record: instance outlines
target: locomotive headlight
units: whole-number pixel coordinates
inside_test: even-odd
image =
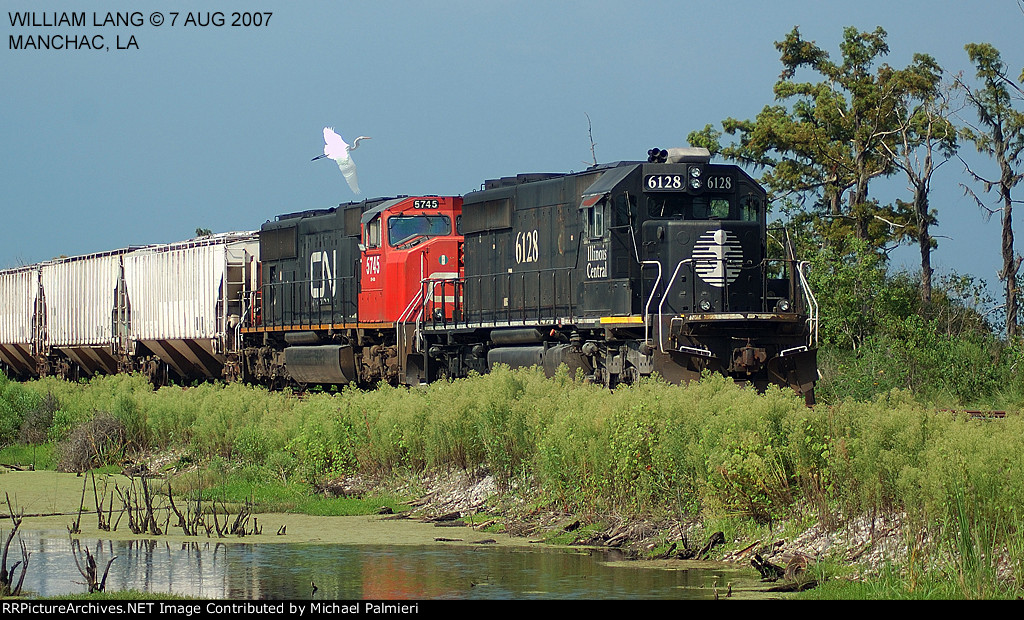
[[[706,299],[701,299],[698,305],[701,311],[707,312],[711,310],[712,305],[710,301]]]
[[[688,184],[692,190],[699,190],[702,188],[703,184],[702,178],[703,170],[700,166],[689,166],[687,173],[689,177]]]

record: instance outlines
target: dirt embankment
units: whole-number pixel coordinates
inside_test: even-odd
[[[415,503],[414,515],[431,517],[458,514],[466,521],[491,526],[499,522],[501,531],[526,540],[572,540],[574,544],[617,549],[630,559],[648,559],[715,560],[751,566],[754,561],[776,566],[791,577],[815,561],[828,557],[851,564],[861,573],[874,572],[885,563],[898,559],[904,553],[902,521],[898,516],[880,516],[852,520],[838,529],[816,524],[795,535],[773,536],[752,540],[726,540],[719,534],[709,531],[697,520],[627,520],[612,514],[586,517],[547,510],[532,510],[505,495],[500,502],[493,478],[482,471],[477,473],[455,472],[427,477],[420,481],[427,491]],[[496,514],[496,519],[480,518],[480,514]],[[775,530],[782,531],[785,524],[780,524]]]

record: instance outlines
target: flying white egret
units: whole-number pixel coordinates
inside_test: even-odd
[[[348,145],[332,128],[325,127],[323,131],[325,144],[324,154],[314,158],[311,161],[326,157],[335,160],[353,192],[357,194],[360,193],[355,165],[349,153],[357,148],[361,140],[372,139],[366,136],[359,136],[354,140],[352,145]]]

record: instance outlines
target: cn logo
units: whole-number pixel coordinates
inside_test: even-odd
[[[330,255],[325,251],[315,251],[310,254],[310,291],[312,299],[322,299],[335,297],[336,283],[334,276],[336,261],[336,251],[332,250]]]

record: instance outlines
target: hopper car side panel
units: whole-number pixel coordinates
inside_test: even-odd
[[[39,285],[39,274],[38,265],[24,268],[0,271],[0,361],[7,366],[9,374],[19,377],[27,377],[35,373],[34,347],[36,334],[35,322]]]
[[[146,248],[126,255],[124,259],[124,275],[129,320],[127,353],[134,359],[136,369],[152,374],[157,368],[151,363],[157,360],[169,366],[180,378],[220,378],[227,355],[237,348],[235,329],[244,311],[244,291],[252,261],[259,249],[256,233],[231,233],[179,243]]]

